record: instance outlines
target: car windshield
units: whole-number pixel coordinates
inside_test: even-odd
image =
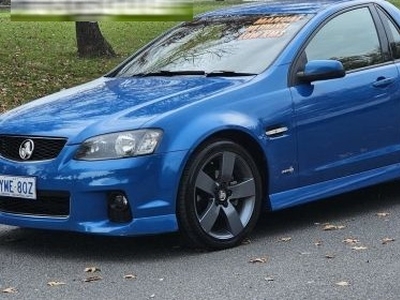
[[[259,15],[203,18],[190,22],[185,23],[175,28],[138,53],[118,71],[117,76],[125,77],[130,76],[145,76],[152,75],[159,76],[217,74],[229,76],[236,74],[242,75],[259,74],[271,64],[287,44],[310,17],[309,15],[300,15]]]

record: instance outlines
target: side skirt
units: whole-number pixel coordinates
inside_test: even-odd
[[[272,210],[277,210],[286,208],[311,202],[316,200],[333,196],[373,185],[396,179],[400,179],[400,164],[387,166],[340,178],[297,188],[269,195]]]

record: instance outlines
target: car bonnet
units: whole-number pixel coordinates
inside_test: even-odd
[[[59,92],[21,106],[0,116],[0,134],[65,137],[74,139],[77,135],[81,137],[123,130],[129,130],[139,128],[146,122],[155,117],[208,97],[217,92],[240,84],[253,77],[227,78],[207,78],[203,76],[180,76],[174,77],[118,78],[108,78],[104,77],[80,86]],[[96,128],[98,132],[92,132],[89,128]],[[88,133],[82,135],[83,131]]]

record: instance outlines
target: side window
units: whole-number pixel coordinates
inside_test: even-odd
[[[375,25],[371,14],[369,8],[359,8],[339,15],[328,21],[316,34],[305,49],[307,60],[335,59],[342,62],[346,71],[364,67],[384,62],[384,58]]]
[[[393,40],[390,45],[395,59],[399,59],[400,57],[400,35],[398,30],[395,26],[390,20],[389,22],[389,26],[393,39]]]
[[[400,58],[400,35],[398,27],[394,24],[392,20],[388,17],[386,13],[384,13],[379,7],[378,11],[379,9],[380,16],[383,22],[389,30],[388,34],[391,35],[389,38],[391,40],[391,44],[390,45],[393,56],[396,60]]]

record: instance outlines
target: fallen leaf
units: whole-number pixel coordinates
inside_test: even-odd
[[[244,239],[241,244],[243,245],[247,245],[251,244],[251,240],[249,239]]]
[[[334,254],[327,254],[326,253],[325,258],[330,259],[332,259],[336,257]]]
[[[270,276],[266,277],[263,279],[268,282],[270,282],[274,281],[274,278]]]
[[[387,238],[382,239],[382,244],[386,244],[392,242],[396,241],[395,240],[394,238],[385,237]]]
[[[47,285],[52,287],[57,286],[64,285],[67,283],[55,281],[51,281],[53,282],[48,282]]]
[[[339,281],[341,282],[337,282],[336,285],[341,286],[348,286],[351,284],[349,282],[345,281]]]
[[[313,244],[318,247],[323,245],[323,241],[317,241]]]
[[[126,274],[128,275],[124,275],[124,279],[135,279],[138,277],[134,274]]]
[[[340,230],[346,228],[346,226],[342,225],[338,225],[326,224],[322,229],[322,230],[327,231]]]
[[[353,245],[359,243],[359,240],[354,238],[347,238],[343,240],[343,243],[350,245]]]
[[[355,246],[350,249],[357,251],[369,249],[367,247],[363,246]]]
[[[290,237],[285,237],[281,238],[277,241],[282,242],[288,242],[292,240],[292,238]]]
[[[102,271],[98,268],[96,267],[88,267],[84,269],[84,272],[89,273],[93,273]]]
[[[92,276],[90,277],[89,277],[85,279],[84,278],[84,282],[93,282],[102,280],[102,277],[100,276]]]
[[[249,263],[266,263],[268,259],[265,257],[261,257],[259,258],[253,258],[249,260]]]
[[[322,229],[325,231],[336,230],[337,228],[337,226],[329,224],[325,225],[324,226]]]
[[[13,287],[9,287],[4,289],[3,288],[2,293],[9,294],[13,294],[17,293],[17,289]]]
[[[155,294],[151,294],[153,295],[150,295],[150,298],[155,298]]]
[[[386,212],[382,212],[375,214],[379,217],[385,217],[389,216],[390,213]]]

